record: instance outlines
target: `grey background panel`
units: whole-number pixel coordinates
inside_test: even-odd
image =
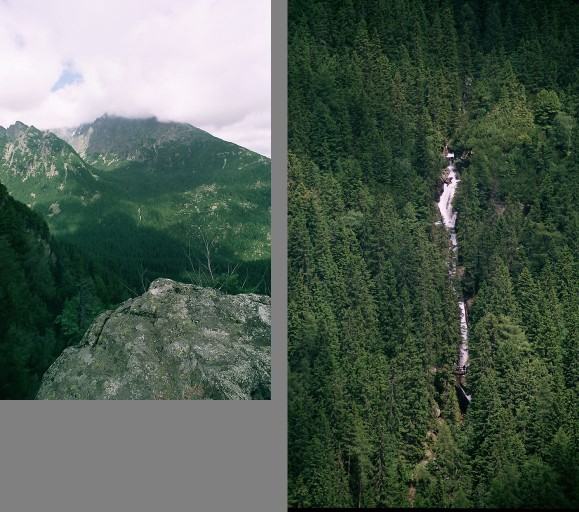
[[[92,512],[115,511],[241,511],[282,510],[280,500],[280,440],[276,431],[274,409],[269,402],[100,402],[15,402],[2,404],[0,443],[0,510],[9,512],[30,511]]]

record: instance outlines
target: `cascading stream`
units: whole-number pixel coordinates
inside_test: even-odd
[[[459,184],[460,180],[455,170],[453,163],[454,154],[445,148],[444,155],[448,160],[447,173],[442,192],[438,202],[438,207],[440,211],[443,224],[449,234],[450,245],[452,250],[449,267],[449,274],[453,279],[456,275],[457,269],[458,242],[455,228],[457,213],[453,208],[452,202]],[[468,339],[468,327],[466,313],[465,303],[461,295],[458,302],[460,314],[460,323],[461,339],[457,365],[459,370],[461,369],[465,370],[468,365],[469,358]],[[471,396],[466,394],[461,386],[461,389],[466,399],[470,402]]]

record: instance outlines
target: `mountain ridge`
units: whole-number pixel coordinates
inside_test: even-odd
[[[123,266],[146,268],[152,277],[171,277],[185,281],[194,261],[197,270],[207,267],[207,242],[211,247],[212,263],[226,273],[241,263],[269,259],[270,162],[268,158],[221,139],[185,123],[164,123],[154,118],[130,119],[117,116],[104,116],[76,129],[82,138],[91,128],[94,132],[75,148],[52,131],[44,130],[18,122],[0,130],[0,178],[13,196],[45,216],[54,235]],[[209,278],[214,279],[212,267]],[[140,281],[134,278],[133,287]]]
[[[82,157],[105,152],[118,153],[120,157],[127,148],[122,146],[118,152],[119,139],[114,136],[125,135],[129,129],[137,127],[138,131],[129,142],[139,146],[152,141],[154,146],[168,142],[192,140],[218,140],[234,146],[239,149],[257,154],[267,159],[268,157],[233,142],[222,139],[205,130],[186,122],[168,121],[160,121],[156,116],[138,117],[126,117],[106,113],[90,122],[82,123],[76,126],[53,128],[49,130],[70,144]]]

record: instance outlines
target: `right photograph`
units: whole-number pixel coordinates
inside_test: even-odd
[[[288,504],[290,508],[579,508],[579,135],[579,4],[572,0],[543,1],[533,0],[288,0],[288,53]]]

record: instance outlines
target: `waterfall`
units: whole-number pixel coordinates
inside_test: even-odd
[[[453,207],[452,203],[460,180],[452,162],[454,155],[445,148],[445,156],[448,160],[446,178],[444,182],[443,190],[438,202],[438,207],[442,218],[442,222],[449,234],[450,246],[452,250],[449,267],[449,275],[454,278],[457,271],[458,243],[455,227],[457,214]],[[461,295],[459,296],[458,305],[460,313],[460,326],[461,338],[457,365],[460,367],[467,367],[469,359],[468,338],[468,328],[465,303]],[[470,402],[472,396],[466,394],[461,386],[461,388],[466,398]]]

